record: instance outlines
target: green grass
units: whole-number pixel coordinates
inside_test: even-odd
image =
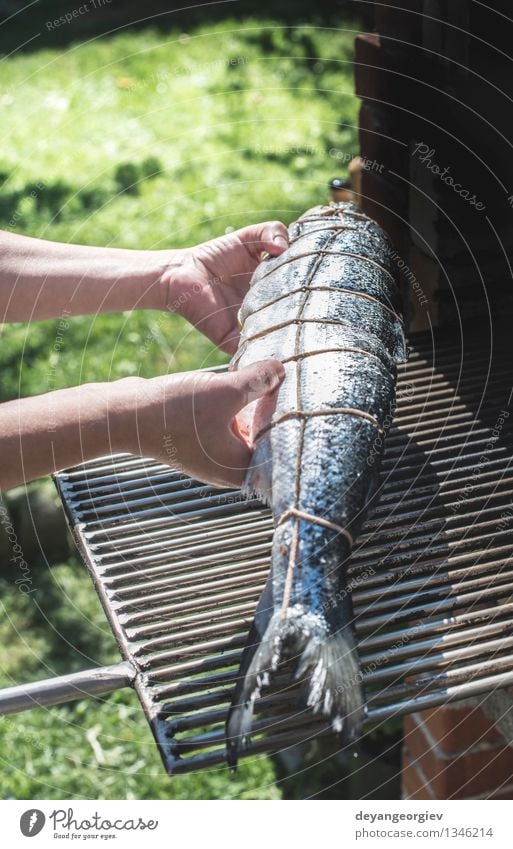
[[[352,32],[298,28],[249,20],[243,24],[232,21],[196,30],[185,41],[175,32],[166,37],[147,31],[70,47],[64,54],[47,50],[3,62],[0,102],[6,117],[0,149],[0,172],[5,178],[0,195],[0,226],[44,238],[114,246],[160,248],[192,244],[254,221],[274,217],[290,221],[298,212],[326,197],[326,181],[340,169],[330,150],[355,151],[357,103],[352,92]],[[2,335],[2,399],[91,380],[112,379],[136,373],[146,375],[218,361],[209,344],[175,317],[145,314],[75,319],[60,356],[52,351],[57,323],[5,329]],[[146,170],[150,159],[157,173],[148,178]]]
[[[265,758],[242,766],[234,780],[224,768],[172,779],[165,775],[151,735],[136,696],[130,691],[122,691],[112,696],[0,719],[1,798],[215,798],[277,798],[273,769]],[[33,577],[36,593],[30,598],[12,590],[10,581],[0,581],[0,646],[0,663],[3,685],[79,670],[98,662],[117,662],[119,657],[100,606],[77,560],[34,571]]]
[[[4,118],[0,135],[0,227],[47,239],[136,248],[160,248],[193,244],[254,221],[278,217],[288,222],[304,209],[327,198],[327,179],[345,171],[329,151],[356,152],[357,102],[353,94],[351,58],[355,25],[348,32],[306,27],[287,28],[275,20],[252,20],[205,24],[184,36],[143,31],[76,44],[61,52],[47,49],[1,61],[0,106]],[[174,779],[166,778],[135,695],[123,692],[111,697],[0,720],[0,749],[3,766],[1,798],[279,798],[274,763],[263,757],[242,765],[235,779],[223,768]],[[59,352],[54,350],[57,322],[2,327],[0,333],[1,400],[83,382],[187,369],[222,361],[222,355],[177,317],[152,312],[73,319]],[[5,685],[119,659],[105,620],[83,567],[74,560],[33,568],[38,592],[29,598],[21,596],[4,566],[0,596],[0,684]]]

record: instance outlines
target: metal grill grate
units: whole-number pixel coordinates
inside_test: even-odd
[[[512,376],[508,349],[495,340],[493,361],[488,344],[462,356],[452,339],[412,336],[410,361],[400,371],[396,418],[387,443],[379,502],[358,541],[350,564],[356,631],[370,722],[513,684],[513,541],[511,533],[513,510],[513,434],[507,409],[511,399]],[[136,667],[135,686],[170,774],[217,764],[224,759],[224,722],[242,649],[268,569],[272,527],[269,511],[256,502],[242,501],[238,491],[219,491],[190,480],[151,460],[122,455],[99,459],[56,476],[73,530],[123,654]],[[298,711],[287,688],[257,703],[257,719],[250,753],[275,750],[328,731],[322,722]]]

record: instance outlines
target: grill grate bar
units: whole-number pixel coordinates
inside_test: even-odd
[[[265,567],[259,571],[240,572],[228,579],[222,579],[201,583],[201,590],[198,589],[194,596],[202,606],[212,599],[212,590],[218,591],[226,588],[230,590],[235,586],[240,587],[243,581],[246,588],[251,581],[257,587],[263,588],[268,571],[268,560],[262,560],[260,564]],[[184,599],[190,599],[190,594],[184,592],[180,589],[151,594],[144,596],[138,596],[134,599],[125,601],[121,603],[116,603],[116,609],[121,617],[128,611],[141,612],[141,606],[150,603],[166,601],[177,598],[180,602]],[[143,606],[143,613],[146,611]]]
[[[157,504],[162,507],[166,504],[166,509],[172,509],[176,513],[185,512],[189,509],[199,506],[208,505],[218,506],[227,503],[237,495],[237,490],[215,490],[211,487],[201,486],[190,490],[183,488],[179,492],[174,492],[167,495],[156,495],[152,494],[144,498],[139,498],[129,502],[123,501],[119,503],[114,500],[109,504],[102,506],[95,506],[84,510],[78,514],[85,522],[88,517],[94,517],[93,521],[100,517],[120,509],[137,508]],[[113,521],[109,516],[104,522]]]
[[[227,584],[221,579],[213,584],[204,583],[203,579],[210,578],[227,574],[241,576],[242,580],[249,577],[256,567],[268,566],[268,556],[263,558],[241,561],[235,564],[229,564],[202,570],[195,575],[193,580],[192,575],[182,574],[174,575],[151,581],[145,580],[120,588],[112,581],[105,581],[105,586],[112,587],[117,599],[129,599],[136,594],[135,602],[144,603],[150,599],[169,597],[167,593],[160,594],[159,590],[174,586],[181,587],[185,582],[189,583],[196,579],[200,581],[198,585],[191,584],[196,592],[202,592],[205,588],[222,587]],[[157,592],[141,595],[142,589],[151,589]]]
[[[253,527],[254,523],[263,518],[269,520],[270,516],[269,509],[260,507],[260,509],[254,508],[250,511],[241,511],[241,515],[234,519],[231,515],[204,520],[188,518],[187,523],[181,530],[181,536],[201,533],[208,539],[218,528],[241,527]],[[90,535],[84,532],[84,536],[88,541],[92,550],[102,556],[102,563],[111,551],[113,555],[118,551],[120,546],[141,540],[157,540],[163,537],[174,539],[178,532],[173,526],[173,522],[162,527],[160,521],[155,527],[149,526],[141,532],[139,528],[135,533],[124,537],[115,536],[111,539],[105,536],[97,542],[90,541]]]
[[[142,568],[137,570],[139,576],[143,578],[169,571],[177,571],[190,566],[190,560],[194,555],[194,546],[188,545],[181,549],[177,562],[171,561],[169,552],[134,558],[114,564],[109,563],[104,570],[104,575],[109,577],[112,582],[121,581],[131,577],[130,568],[140,563]],[[229,553],[232,558],[252,556],[268,552],[271,533],[268,528],[265,534],[247,535],[238,540],[237,548]],[[199,556],[195,558],[195,564],[199,566],[208,563],[226,560],[226,550],[222,553],[212,554],[212,542],[196,546]],[[166,560],[164,564],[148,568],[147,563],[160,562],[160,558]],[[210,549],[209,554],[202,553]],[[130,570],[125,574],[126,567]]]
[[[508,411],[512,377],[507,337],[494,339],[496,366],[485,346],[463,357],[450,338],[413,337],[410,361],[399,370],[398,407],[381,469],[380,497],[359,538],[349,566],[357,638],[369,721],[374,722],[513,684],[513,435],[508,415],[496,429],[502,411]],[[256,500],[244,501],[236,490],[214,490],[151,460],[121,455],[96,460],[58,476],[58,484],[78,542],[119,642],[121,653],[137,670],[135,685],[169,772],[180,773],[222,763],[224,756],[224,721],[253,612],[268,573],[272,528],[271,513]],[[284,679],[280,690],[258,701],[256,727],[250,753],[274,751],[329,732],[324,722],[296,708],[296,689]]]
[[[104,534],[108,531],[110,535],[124,534],[133,529],[140,530],[146,527],[177,525],[182,522],[184,517],[187,522],[197,519],[210,519],[228,514],[237,516],[242,511],[249,510],[255,506],[261,507],[260,503],[255,500],[248,501],[241,499],[223,502],[221,495],[218,505],[195,508],[191,503],[186,505],[189,509],[180,512],[175,505],[172,515],[169,509],[159,499],[157,507],[138,511],[129,512],[125,509],[120,514],[102,522],[98,521],[91,521],[88,526],[94,531]],[[77,514],[77,523],[85,524],[82,516]],[[164,513],[164,516],[155,517],[157,513]],[[205,503],[198,499],[199,503]],[[91,538],[89,533],[87,539]]]
[[[255,501],[245,502],[234,490],[221,491],[217,490],[214,495],[203,498],[187,498],[188,479],[184,479],[184,489],[181,493],[182,501],[174,503],[179,494],[172,493],[167,499],[157,494],[148,496],[144,499],[123,500],[119,503],[112,503],[97,510],[77,511],[77,517],[88,522],[93,528],[101,522],[90,517],[90,514],[101,515],[118,510],[120,515],[106,518],[101,521],[102,527],[100,531],[105,532],[110,523],[118,522],[122,518],[133,518],[147,514],[155,515],[155,510],[171,510],[177,516],[191,512],[191,518],[197,517],[193,509],[199,505],[224,505],[241,509],[242,503],[246,509],[259,503]],[[453,445],[445,446],[446,439],[438,433],[432,450],[420,451],[415,443],[412,447],[405,444],[403,449],[397,452],[397,457],[386,455],[383,464],[383,477],[385,490],[411,474],[410,469],[416,467],[431,466],[438,471],[448,466],[448,474],[460,473],[465,469],[473,469],[491,439],[489,435],[476,440],[472,439],[467,426],[462,430],[466,437],[466,450],[462,464],[457,470],[453,469],[455,460]],[[510,458],[504,445],[486,451],[492,459]],[[134,510],[143,505],[154,505],[153,510]],[[402,464],[406,461],[411,464],[406,471],[403,465],[396,469],[398,459]],[[126,531],[126,527],[113,527],[113,533]],[[134,524],[134,528],[140,532],[141,528]],[[93,535],[89,533],[87,538],[91,539]],[[201,516],[207,511],[200,511]],[[437,458],[432,460],[431,454]]]

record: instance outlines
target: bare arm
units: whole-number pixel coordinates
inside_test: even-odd
[[[88,385],[0,404],[0,490],[107,453],[121,451],[152,456],[178,465],[195,477],[220,485],[240,483],[251,451],[230,429],[234,414],[246,403],[247,393],[263,394],[283,375],[281,364],[274,362],[257,365],[234,375],[176,375],[145,380],[137,378],[105,384]],[[135,251],[60,244],[0,232],[0,322],[22,321],[141,308],[163,308],[182,314],[228,354],[236,350],[238,340],[237,311],[263,250],[277,256],[287,245],[287,230],[281,222],[266,222],[247,227],[193,248],[177,251]],[[176,448],[171,459],[168,449],[171,443]]]
[[[7,402],[0,405],[0,489],[4,490],[16,485],[113,450],[116,437],[111,442],[109,433],[116,423],[114,411],[121,400],[123,380],[108,384],[101,383],[50,392],[44,395]],[[109,406],[112,414],[109,423]]]
[[[264,250],[276,256],[287,247],[287,230],[281,222],[273,221],[249,226],[191,248],[176,250],[145,251],[85,246],[51,242],[0,231],[0,323],[18,322],[137,309],[164,309],[181,314],[226,352],[233,353],[238,342],[237,311]]]
[[[70,316],[137,309],[165,308],[166,292],[161,279],[165,270],[169,278],[176,267],[181,266],[184,251],[143,251],[73,245],[51,242],[0,231],[0,323],[21,322],[58,317],[64,315]]]
[[[222,374],[192,372],[149,379],[129,378],[109,383],[88,384],[43,395],[0,404],[0,491],[107,453],[127,452],[156,458],[198,478],[222,486],[240,485],[252,451],[232,430],[232,421],[237,412],[250,401],[274,390],[283,378],[283,366],[278,361],[264,361],[237,372]]]

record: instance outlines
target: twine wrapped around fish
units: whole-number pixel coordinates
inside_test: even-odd
[[[266,258],[258,267],[240,311],[241,341],[230,367],[235,370],[269,357],[282,360],[286,377],[273,398],[266,397],[250,404],[238,417],[238,429],[255,449],[242,489],[248,495],[256,495],[272,508],[275,523],[270,574],[244,651],[226,728],[228,762],[233,766],[249,738],[255,701],[283,663],[293,664],[295,678],[307,680],[305,707],[325,715],[346,743],[357,739],[364,717],[364,703],[352,629],[352,604],[347,579],[347,561],[376,490],[384,439],[392,418],[395,402],[396,366],[407,358],[392,247],[385,233],[352,203],[335,203],[309,210],[289,228],[290,246],[283,255]]]

